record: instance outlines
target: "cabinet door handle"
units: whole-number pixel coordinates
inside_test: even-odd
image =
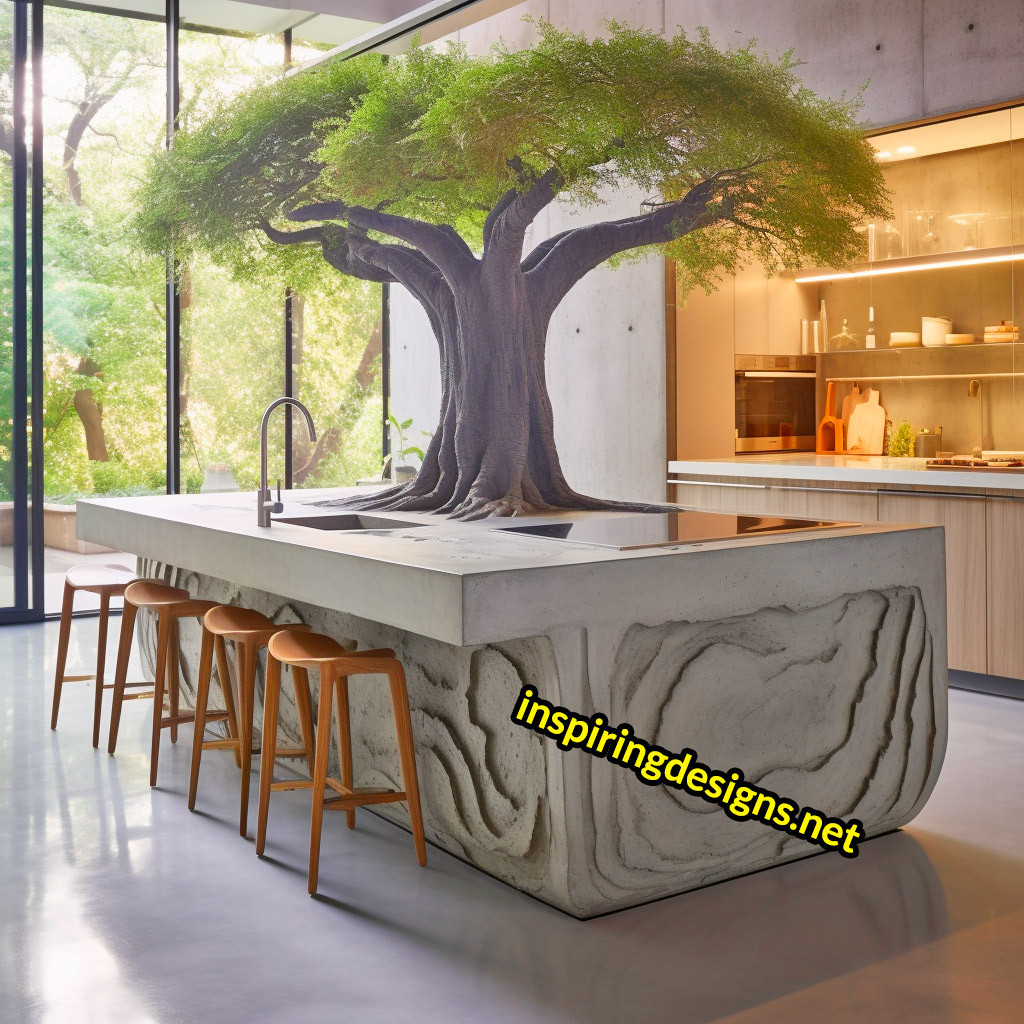
[[[968,492],[928,491],[906,490],[891,488],[883,488],[878,491],[879,496],[889,495],[901,497],[922,498],[935,498],[945,500],[985,500],[987,496],[983,493]]]
[[[665,482],[670,485],[688,485],[706,487],[719,487],[740,488],[765,490],[770,485],[753,483],[730,483],[714,481],[702,481],[669,479]]]

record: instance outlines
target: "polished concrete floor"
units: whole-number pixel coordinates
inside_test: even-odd
[[[1024,702],[952,691],[950,744],[939,786],[924,813],[907,830],[868,842],[855,862],[827,854],[583,924],[544,906],[430,847],[427,869],[417,867],[409,835],[363,811],[353,833],[339,814],[326,816],[320,899],[304,892],[309,796],[301,791],[274,795],[266,860],[237,834],[237,774],[229,753],[207,753],[196,815],[184,806],[190,739],[164,746],[159,789],[148,788],[147,704],[128,705],[116,759],[90,746],[91,684],[68,684],[58,733],[47,727],[56,624],[0,628],[0,1023],[5,1024],[198,1024],[454,1022],[500,1024],[670,1022],[1006,1022],[1024,1020]],[[94,621],[77,623],[72,657],[91,662]]]

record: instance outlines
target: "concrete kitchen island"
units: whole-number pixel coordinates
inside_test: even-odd
[[[359,648],[393,646],[407,670],[427,839],[501,880],[581,918],[657,899],[817,852],[818,848],[752,821],[734,822],[716,807],[667,787],[642,785],[630,771],[579,751],[568,751],[512,723],[509,716],[524,683],[548,702],[632,726],[636,734],[673,752],[689,746],[712,768],[741,768],[748,781],[837,817],[860,819],[869,837],[896,828],[916,816],[935,784],[946,743],[945,590],[942,530],[874,524],[625,550],[509,533],[504,527],[615,519],[612,513],[459,523],[421,514],[387,514],[398,526],[387,530],[342,531],[282,522],[259,529],[252,494],[83,500],[78,505],[79,538],[134,552],[144,573],[189,588],[195,595],[256,608],[283,623],[301,621]],[[398,762],[385,686],[365,677],[352,681],[353,743],[358,785],[396,785]],[[311,506],[338,491],[286,494],[284,519],[337,516],[340,510]],[[191,696],[199,644],[198,623],[182,628],[184,690]],[[405,804],[382,805],[376,813],[407,826]],[[297,732],[293,708],[284,708],[283,730]]]

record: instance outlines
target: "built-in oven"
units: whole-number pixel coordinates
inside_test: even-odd
[[[735,359],[735,453],[742,454],[788,451],[815,451],[816,416],[815,409],[815,357],[799,355],[737,355]]]

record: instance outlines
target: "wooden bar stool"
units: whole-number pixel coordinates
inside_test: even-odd
[[[100,565],[82,564],[70,568],[65,577],[51,717],[51,729],[56,730],[63,682],[95,680],[95,689],[92,746],[98,748],[102,708],[103,690],[113,688],[112,684],[104,684],[104,672],[110,597],[123,597],[125,590],[137,577],[133,571],[120,564],[106,564]],[[100,596],[100,609],[97,642],[96,673],[92,674],[66,675],[66,665],[75,595],[80,590]],[[152,697],[151,692],[131,694],[133,698]],[[125,684],[130,687],[149,686],[149,682]]]
[[[263,751],[260,779],[257,841],[257,855],[264,852],[270,791],[281,786],[273,781],[273,750],[276,739],[281,664],[304,670],[319,669],[320,679],[315,759],[312,777],[312,806],[308,880],[308,893],[315,894],[317,887],[323,813],[325,808],[345,810],[349,828],[354,828],[356,807],[407,800],[418,863],[427,864],[407,691],[403,667],[391,649],[348,652],[334,640],[323,635],[287,630],[275,633],[269,640],[266,690],[264,704]],[[348,677],[363,674],[384,674],[388,676],[395,719],[404,791],[354,787],[348,697]],[[332,690],[337,699],[341,780],[327,777],[332,699]],[[324,800],[328,786],[339,796]]]
[[[192,598],[188,591],[155,580],[143,579],[130,584],[125,590],[108,746],[108,753],[113,755],[115,751],[135,621],[139,608],[151,610],[157,615],[157,636],[151,752],[150,785],[156,786],[161,730],[169,728],[172,743],[177,741],[178,724],[194,721],[194,713],[179,713],[180,670],[179,662],[178,622],[181,618],[200,617],[217,605],[214,601]],[[168,715],[164,714],[165,689],[168,697]]]
[[[233,749],[241,772],[241,787],[239,829],[241,836],[246,837],[249,799],[256,675],[258,652],[281,627],[262,614],[253,610],[224,605],[214,607],[205,614],[196,705],[195,727],[188,804],[190,810],[194,810],[197,791],[201,754],[204,749]],[[272,763],[274,756],[300,756],[306,758],[311,772],[314,758],[312,707],[307,674],[304,669],[296,669],[293,676],[304,745],[301,749],[276,749],[276,734],[268,747],[265,738],[260,752],[268,752]],[[218,651],[218,667],[226,703],[232,714],[229,718],[229,738],[205,741],[205,723],[215,718],[207,710],[214,645]],[[224,651],[224,640],[232,640],[236,649],[240,712],[232,729],[233,707]],[[296,780],[289,788],[297,788],[312,785],[308,780]],[[290,628],[301,630],[309,628],[298,625]]]

